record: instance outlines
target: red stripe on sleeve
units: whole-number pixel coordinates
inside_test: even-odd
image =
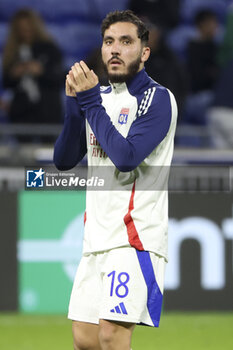
[[[144,248],[140,239],[133,220],[131,214],[131,213],[134,208],[134,204],[135,186],[135,182],[134,182],[130,199],[129,205],[128,212],[124,217],[124,222],[126,226],[128,235],[128,238],[130,245],[138,250],[142,251],[145,249]]]

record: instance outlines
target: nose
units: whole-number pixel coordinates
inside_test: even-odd
[[[119,42],[115,41],[112,45],[111,50],[112,55],[120,55],[120,46]]]

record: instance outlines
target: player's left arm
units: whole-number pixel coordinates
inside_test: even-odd
[[[132,124],[127,137],[121,135],[112,123],[105,109],[102,105],[102,100],[100,94],[100,88],[98,84],[91,87],[87,90],[83,89],[77,93],[78,102],[99,143],[108,156],[120,171],[130,171],[134,169],[160,144],[167,134],[170,126],[172,110],[171,105],[170,96],[166,88],[157,88],[147,112],[136,119]]]

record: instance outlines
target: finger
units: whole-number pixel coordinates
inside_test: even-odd
[[[68,84],[70,89],[74,89],[73,88],[69,82],[70,81],[74,84],[76,84],[72,73],[69,72],[68,76],[67,74],[67,80],[66,78],[67,84]]]
[[[69,75],[73,77],[74,81],[78,78],[77,77],[78,73],[76,68],[74,64],[71,68],[70,73],[69,71]]]
[[[90,83],[94,86],[98,84],[99,80],[97,75],[95,74],[93,70],[88,70],[90,71],[86,73],[87,75],[87,81],[89,81],[89,83]]]
[[[86,77],[86,76],[82,68],[78,62],[77,64],[76,62],[75,67],[77,74],[77,78],[78,78],[80,83],[85,83]]]
[[[70,86],[67,77],[66,79],[66,94],[67,96],[71,96],[75,97],[76,96],[76,92],[75,89]]]
[[[75,84],[75,80],[73,72],[70,70],[69,73],[70,78]]]
[[[92,76],[96,78],[97,80],[98,78],[98,77],[92,69],[91,72]]]
[[[98,77],[95,75],[94,71],[89,69],[89,68],[84,61],[80,61],[80,65],[84,71],[85,75],[86,75],[87,79],[96,84],[97,84],[99,80],[98,81]]]
[[[69,75],[67,75],[66,78],[66,87],[71,88],[72,87],[71,84],[72,83],[71,79]]]
[[[74,83],[69,75],[67,77],[68,84],[69,84],[71,88],[76,89],[77,85],[77,84]]]
[[[73,76],[74,80],[77,85],[82,85],[83,81],[84,78],[80,75],[82,74],[83,76],[84,74],[80,67],[78,70],[78,66],[77,62],[74,66],[73,65],[71,69]],[[81,72],[79,71],[81,70]]]
[[[69,83],[68,79],[69,75],[67,75],[66,78],[66,83],[65,81],[66,85],[66,88],[71,89],[72,89],[71,85]]]
[[[70,92],[72,88],[69,84],[67,78],[66,79],[65,84],[66,92]]]
[[[92,81],[94,81],[92,82],[96,84],[94,85],[98,84],[99,80],[97,75],[95,74],[93,70],[90,71]]]
[[[84,61],[80,61],[80,65],[83,71],[86,76],[90,73],[90,69],[89,68]]]

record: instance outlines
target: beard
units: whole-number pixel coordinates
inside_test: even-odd
[[[137,58],[128,65],[128,68],[127,73],[123,74],[117,73],[109,73],[108,70],[108,65],[103,62],[105,72],[109,81],[112,83],[123,83],[133,78],[139,70],[140,65],[141,61],[141,56],[138,56]],[[117,56],[113,58],[119,59]]]

